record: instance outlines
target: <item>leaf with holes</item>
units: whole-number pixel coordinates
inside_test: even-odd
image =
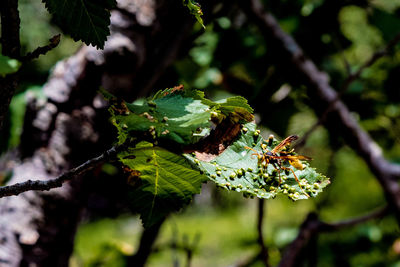
[[[203,92],[196,90],[186,90],[179,86],[178,87],[165,89],[158,92],[151,98],[147,99],[141,99],[131,104],[123,101],[119,100],[104,90],[101,90],[102,95],[112,103],[110,109],[113,124],[117,127],[118,133],[119,143],[123,143],[128,137],[136,137],[138,132],[145,133],[155,140],[162,139],[172,141],[179,144],[193,144],[210,134],[213,125],[219,124],[225,118],[229,118],[236,123],[240,121],[251,121],[253,118],[251,107],[247,104],[247,100],[241,97],[233,97],[216,102],[206,99]]]
[[[91,44],[101,49],[103,48],[108,35],[110,34],[109,28],[110,22],[110,9],[116,6],[116,0],[42,0],[45,4],[50,13],[52,13],[55,21],[65,33],[70,34],[74,41],[81,40],[87,44]]]
[[[115,105],[111,110],[113,114],[113,121],[119,131],[120,135],[126,133],[124,138],[120,139],[121,143],[130,133],[145,132],[149,133],[154,139],[168,139],[180,144],[188,144],[195,143],[203,137],[209,134],[211,125],[211,111],[209,106],[202,104],[200,100],[196,100],[192,98],[183,96],[179,94],[171,94],[159,99],[144,101],[140,103],[126,104],[126,112],[118,114],[115,110]]]
[[[207,180],[206,176],[202,174],[197,170],[193,169],[190,163],[183,157],[168,151],[162,148],[154,146],[150,143],[146,142],[141,142],[136,147],[120,153],[118,157],[123,164],[132,170],[135,170],[138,175],[140,186],[132,192],[132,208],[140,213],[142,221],[145,227],[148,227],[159,221],[171,212],[176,211],[180,209],[191,201],[194,194],[200,193],[202,183]]]

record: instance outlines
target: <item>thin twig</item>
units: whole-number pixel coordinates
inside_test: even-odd
[[[110,159],[115,156],[118,152],[122,146],[113,146],[99,156],[91,159],[80,165],[76,167],[71,169],[59,176],[53,179],[49,180],[28,180],[24,182],[18,183],[12,185],[0,187],[0,198],[8,196],[15,196],[25,192],[34,190],[39,191],[47,191],[54,188],[61,187],[63,183],[81,175],[87,172],[95,167],[99,164],[104,162]]]
[[[21,58],[22,63],[23,62],[27,62],[39,57],[40,55],[44,55],[48,52],[57,47],[60,41],[60,34],[58,34],[49,39],[49,43],[45,46],[39,47],[34,50],[35,51],[30,52]]]
[[[126,257],[126,265],[128,266],[141,267],[145,266],[146,263],[150,255],[153,251],[152,248],[157,238],[162,225],[165,221],[166,217],[164,217],[158,222],[148,228],[144,229],[141,237],[139,246],[137,251],[134,255]]]
[[[389,206],[385,206],[383,207],[378,209],[368,214],[361,216],[333,223],[328,223],[320,222],[320,226],[319,227],[322,233],[323,232],[328,232],[340,230],[344,228],[345,228],[357,225],[368,221],[374,219],[381,218],[388,214],[389,210]]]
[[[263,226],[265,215],[265,200],[263,199],[258,199],[258,203],[257,222],[257,232],[258,236],[257,238],[257,242],[260,248],[260,251],[259,251],[255,254],[238,261],[232,266],[237,267],[245,267],[250,266],[254,263],[261,260],[264,265],[265,266],[269,266],[268,261],[268,249],[266,245],[265,244],[263,233]]]
[[[266,247],[263,235],[263,226],[265,214],[264,209],[265,204],[265,200],[263,199],[259,199],[258,202],[258,212],[257,225],[258,239],[258,243],[260,247],[261,251],[260,252],[260,257],[265,266],[269,266],[268,263],[268,248]]]
[[[294,266],[303,249],[308,243],[310,239],[320,233],[327,232],[331,232],[340,230],[344,228],[354,226],[366,222],[370,220],[384,217],[388,212],[389,210],[388,205],[382,208],[363,216],[358,217],[334,223],[327,223],[320,221],[315,213],[310,213],[305,220],[302,225],[296,238],[289,246],[286,250],[278,267],[289,267]]]

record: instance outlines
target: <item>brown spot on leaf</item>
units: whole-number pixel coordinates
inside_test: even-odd
[[[211,132],[209,136],[194,145],[190,146],[185,149],[185,153],[195,153],[196,158],[200,160],[208,162],[212,160],[222,153],[227,147],[235,141],[237,137],[240,132],[242,125],[239,123],[235,123],[228,119],[225,119]]]
[[[147,118],[149,121],[154,122],[155,121],[154,117],[147,112],[144,112],[144,113],[139,116],[141,116]]]
[[[126,175],[127,173],[127,183],[131,185],[133,185],[137,183],[137,182],[140,178],[141,173],[139,171],[132,169],[131,168],[127,166],[123,166],[123,170]]]
[[[116,115],[124,115],[128,113],[129,113],[129,109],[127,107],[125,103],[125,101],[118,99],[113,99],[111,100],[112,104],[112,108],[114,111]]]
[[[178,91],[183,91],[184,89],[184,85],[180,84],[180,85],[174,87],[170,90],[165,92],[163,95],[165,96],[169,94],[172,94]]]

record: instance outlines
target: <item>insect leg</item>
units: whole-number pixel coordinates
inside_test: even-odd
[[[246,146],[243,147],[246,149],[251,150],[258,153],[259,152],[254,149],[250,147]]]
[[[281,165],[277,163],[273,163],[273,166],[278,173],[279,181],[278,187],[279,185],[280,187],[281,181],[280,171],[282,167]]]
[[[304,194],[308,197],[310,197],[304,190],[301,185],[299,180],[295,174],[295,173],[293,169],[288,167],[282,167],[284,166],[280,167],[285,170],[290,170],[292,172],[295,179],[299,185],[300,188]]]
[[[252,156],[255,156],[253,155],[258,156],[256,157],[260,160],[264,158],[263,157],[262,153],[261,153],[254,149],[250,147],[245,146],[244,148],[250,150],[254,151],[255,152],[257,153],[253,153]]]

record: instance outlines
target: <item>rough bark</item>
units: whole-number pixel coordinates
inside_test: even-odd
[[[24,129],[18,158],[4,162],[13,172],[9,185],[33,178],[50,179],[98,154],[110,146],[113,138],[104,101],[97,93],[100,85],[118,95],[131,100],[148,92],[175,58],[193,21],[179,1],[133,0],[135,1],[119,1],[119,8],[112,12],[111,34],[102,52],[91,47],[83,47],[72,57],[57,64],[50,78],[43,89],[48,100],[40,100],[30,97],[24,125]],[[67,266],[73,248],[74,236],[77,226],[93,197],[101,195],[105,202],[113,203],[123,196],[125,186],[123,181],[115,181],[107,183],[98,179],[99,169],[65,184],[60,188],[45,192],[27,192],[15,197],[0,199],[0,266]]]

